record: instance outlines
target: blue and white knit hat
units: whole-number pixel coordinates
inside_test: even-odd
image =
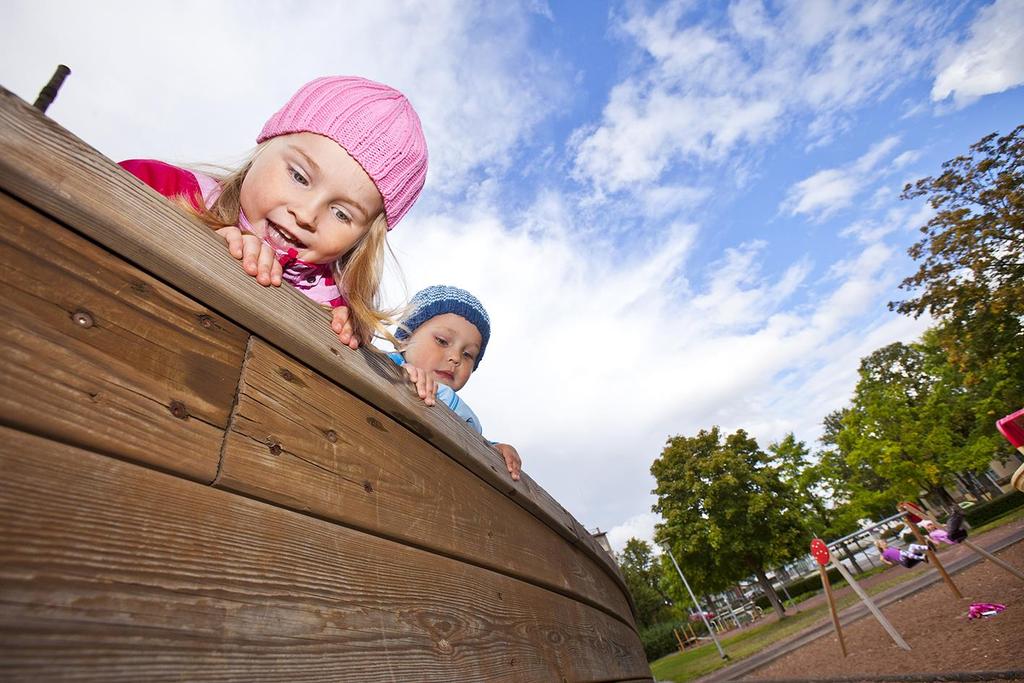
[[[434,317],[448,313],[456,314],[474,325],[480,333],[482,339],[481,346],[474,368],[478,367],[483,357],[489,339],[490,329],[489,316],[479,300],[467,291],[459,288],[445,285],[434,285],[422,289],[413,296],[410,303],[411,312],[403,321],[394,335],[400,341],[405,340],[421,325]]]

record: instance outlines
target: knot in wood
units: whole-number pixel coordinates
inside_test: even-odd
[[[366,492],[371,494],[374,490],[372,485],[370,481],[366,479],[363,483],[363,487]]]
[[[453,649],[450,643],[446,639],[442,639],[438,641],[438,647],[441,652],[446,653],[450,653]]]
[[[332,443],[336,443],[338,439],[337,433],[333,430],[328,430],[325,432],[325,436],[328,441]]]
[[[282,448],[280,444],[276,441],[272,441],[269,446],[269,451],[273,456],[277,456],[281,454]]]
[[[302,379],[289,369],[284,367],[277,368],[278,375],[287,382],[291,383],[303,388],[308,388],[308,386]]]
[[[88,329],[92,327],[95,323],[94,319],[91,313],[83,309],[78,309],[71,314],[71,319],[77,326]]]
[[[209,329],[214,326],[214,322],[213,318],[209,315],[205,314],[198,314],[197,319],[201,327]]]
[[[375,417],[371,416],[366,418],[366,420],[371,426],[380,431],[385,432],[387,431],[382,422]]]
[[[188,410],[184,403],[180,401],[175,400],[170,403],[169,408],[170,411],[175,418],[183,420],[188,417]]]

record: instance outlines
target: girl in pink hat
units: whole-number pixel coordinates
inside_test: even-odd
[[[151,160],[122,161],[122,166],[166,197],[179,197],[225,241],[230,252],[261,285],[269,286],[287,282],[314,300],[333,309],[332,326],[342,343],[354,349],[377,334],[389,339],[390,316],[380,307],[379,294],[388,231],[394,228],[419,196],[427,171],[427,149],[419,118],[404,94],[388,86],[358,77],[323,77],[306,84],[266,123],[256,142],[260,144],[250,159],[235,171],[214,177]]]

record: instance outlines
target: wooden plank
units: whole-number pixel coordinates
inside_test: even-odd
[[[504,575],[224,491],[5,428],[0,430],[0,646],[0,678],[7,680],[283,680],[590,681],[650,676],[638,635],[621,622],[589,606]]]
[[[384,414],[343,391],[333,383],[256,338],[249,349],[232,424],[227,435],[220,473],[215,485],[340,522],[344,524],[507,573],[601,607],[632,626],[632,615],[622,590],[594,562],[529,513]]]
[[[221,446],[244,357],[247,334],[220,316],[0,192],[0,304],[4,324],[0,330],[0,421],[30,432],[142,462],[210,483],[216,474]]]
[[[341,347],[327,325],[326,313],[290,287],[262,288],[243,272],[210,232],[184,215],[109,160],[8,91],[0,87],[0,185],[11,194],[41,209],[214,309],[302,361],[402,423],[526,509],[593,558],[626,590],[616,564],[588,533],[579,534],[580,525],[528,476],[512,484],[499,455],[448,410],[427,410],[405,387],[404,379],[388,360],[365,350],[355,353]]]

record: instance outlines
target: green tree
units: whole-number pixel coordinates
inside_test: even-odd
[[[645,628],[661,622],[668,618],[672,602],[662,588],[662,567],[654,556],[650,544],[635,538],[630,538],[617,558],[627,586],[634,600],[637,610],[637,619],[639,628]]]
[[[851,457],[840,443],[840,436],[844,429],[844,421],[850,413],[850,408],[842,408],[827,415],[823,421],[823,433],[820,439],[822,445],[815,468],[821,486],[833,505],[825,533],[832,538],[843,536],[855,530],[860,519],[879,519],[891,515],[898,498],[889,492],[891,484],[867,463]]]
[[[653,508],[665,521],[656,527],[656,541],[671,548],[697,593],[720,590],[753,573],[779,616],[784,617],[784,608],[766,576],[766,568],[786,561],[806,551],[810,537],[802,523],[791,488],[784,483],[779,470],[754,440],[741,429],[723,440],[717,426],[708,431],[701,430],[695,437],[676,436],[668,439],[666,446],[650,468],[658,484],[654,492],[659,497]]]
[[[857,516],[851,516],[851,505],[849,501],[837,504],[836,499],[829,496],[829,480],[826,476],[828,461],[823,459],[825,455],[819,452],[817,462],[813,459],[805,443],[797,440],[790,432],[781,441],[771,444],[768,448],[779,468],[784,481],[791,486],[794,497],[794,506],[799,509],[803,521],[813,535],[827,540],[841,537],[857,528]],[[839,545],[853,566],[860,571],[854,555],[844,543]],[[850,482],[843,480],[844,488],[848,488]]]
[[[780,441],[769,445],[768,450],[784,482],[791,487],[794,495],[794,508],[799,510],[802,518],[809,531],[817,536],[827,533],[832,523],[833,511],[827,504],[819,470],[811,457],[810,451],[804,442],[797,440],[793,433],[789,433]]]
[[[996,436],[992,423],[999,417],[1024,404],[1024,276],[1024,124],[1003,137],[991,133],[971,146],[969,153],[945,162],[938,177],[926,177],[904,188],[903,199],[926,198],[936,213],[921,229],[924,237],[909,249],[909,254],[920,263],[917,272],[903,281],[901,287],[916,296],[889,305],[899,312],[916,317],[926,312],[939,323],[929,333],[929,342],[942,348],[957,374],[974,423],[967,427],[975,448],[993,455],[1009,455],[1009,447]]]
[[[851,467],[868,466],[889,485],[881,493],[883,498],[916,498],[922,488],[949,506],[953,503],[944,487],[960,472],[980,470],[987,466],[992,452],[976,449],[969,443],[970,407],[966,395],[960,388],[956,371],[949,365],[946,355],[937,346],[926,343],[905,344],[897,342],[877,350],[862,360],[852,406],[843,419],[844,428],[838,436],[838,443]]]

